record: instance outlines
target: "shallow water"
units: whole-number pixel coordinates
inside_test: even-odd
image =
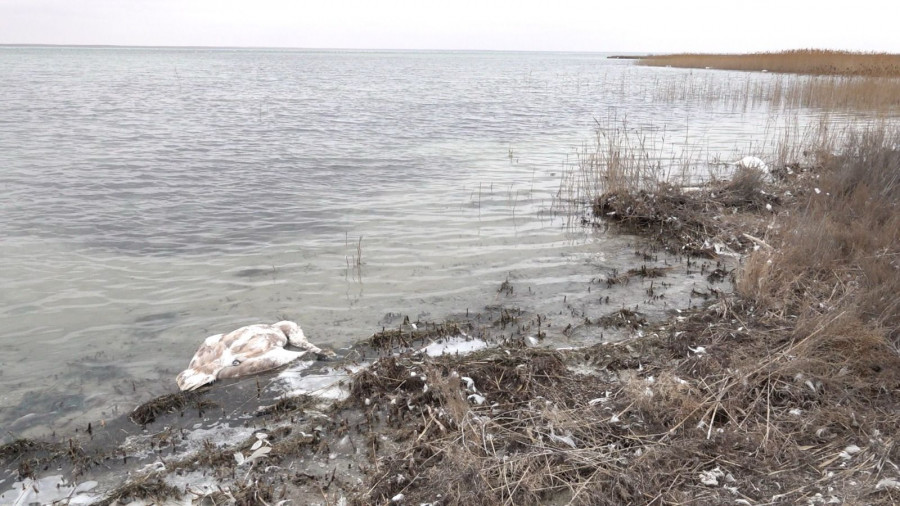
[[[544,313],[600,311],[589,281],[636,265],[632,240],[595,229],[568,226],[571,217],[552,204],[576,151],[592,141],[595,120],[613,117],[666,135],[674,149],[700,150],[730,159],[778,136],[765,104],[714,106],[701,100],[661,100],[653,90],[694,76],[691,71],[638,67],[597,54],[26,48],[0,48],[0,192],[0,345],[0,425],[9,429],[0,438],[57,430],[130,410],[143,400],[174,390],[174,375],[185,366],[204,337],[246,324],[295,318],[314,343],[341,349],[372,334],[391,312],[431,320],[501,302]],[[741,83],[772,78],[766,75],[719,72],[717,79]],[[639,287],[613,301],[613,309],[638,303],[644,298]],[[702,279],[688,276],[671,281],[682,296]],[[497,287],[507,279],[517,288],[514,300],[500,300]]]

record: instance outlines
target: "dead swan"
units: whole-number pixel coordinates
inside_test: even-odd
[[[741,159],[729,164],[746,169],[756,169],[767,175],[770,174],[770,170],[767,164],[760,158],[753,156],[746,156]]]
[[[308,342],[300,326],[292,321],[282,321],[271,325],[261,324],[246,326],[225,334],[218,334],[207,337],[192,359],[187,369],[178,374],[176,381],[181,390],[194,390],[218,379],[231,378],[254,374],[279,367],[305,355],[309,352],[322,356],[335,356],[333,351],[323,350]],[[305,351],[292,351],[284,348],[288,343]]]

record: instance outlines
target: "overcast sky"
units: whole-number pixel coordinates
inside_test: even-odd
[[[605,2],[601,0],[499,0],[13,0],[0,0],[0,44],[81,44],[298,47],[307,48],[444,49],[537,50],[669,52],[737,52],[807,48],[821,48],[900,52],[900,0],[858,0],[838,3],[831,0],[756,0],[748,1],[718,0],[654,0]]]

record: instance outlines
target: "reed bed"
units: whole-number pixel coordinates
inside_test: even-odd
[[[691,53],[648,56],[639,61],[640,65],[677,67],[684,68],[710,68],[726,70],[761,71],[815,75],[900,78],[900,54],[855,52],[812,49],[802,49],[789,51],[740,54],[703,54]]]
[[[644,205],[648,217],[652,216],[657,200],[671,197],[671,203],[697,209],[699,222],[694,223],[698,231],[707,230],[707,217],[700,210],[718,206],[733,207],[736,198],[733,175],[739,170],[735,162],[746,155],[758,156],[766,161],[775,175],[780,176],[802,166],[814,166],[837,150],[846,137],[856,131],[856,124],[836,125],[829,115],[820,115],[817,122],[805,123],[796,114],[774,119],[766,126],[764,138],[752,146],[752,151],[735,150],[727,160],[721,154],[708,151],[701,146],[682,142],[675,142],[664,128],[635,128],[613,116],[596,123],[595,144],[579,151],[574,162],[563,172],[553,206],[568,216],[577,216],[578,209],[591,209],[595,212],[616,212],[606,204],[630,206]],[[719,192],[718,202],[702,201],[697,195]],[[759,200],[758,195],[750,200],[756,205],[772,204],[773,198]],[[887,123],[881,121],[863,122],[863,128],[873,128]],[[687,199],[681,192],[686,188],[701,192]],[[655,220],[643,224],[651,228]],[[635,198],[646,200],[642,205]],[[735,198],[724,199],[725,194]],[[683,227],[691,223],[679,223]]]
[[[900,107],[900,78],[862,77],[844,77],[825,76],[821,77],[809,77],[798,80],[787,80],[781,77],[771,89],[771,101],[783,107],[804,107],[834,110],[867,111],[884,114],[895,113]]]
[[[698,151],[666,143],[666,129],[632,128],[626,120],[611,116],[602,122],[598,121],[595,130],[595,143],[591,146],[586,146],[576,153],[576,161],[563,173],[555,199],[556,206],[590,206],[601,195],[608,192],[640,189],[653,192],[669,184],[685,184],[692,180],[697,167],[702,161]],[[573,215],[569,208],[566,214]]]
[[[660,79],[653,88],[646,91],[648,98],[658,102],[688,102],[740,112],[744,112],[764,107],[773,109],[790,111],[803,107],[832,111],[867,112],[879,115],[891,115],[900,110],[900,78],[885,78],[822,76],[772,75],[765,79],[754,76],[726,79],[714,74],[686,74],[678,78]]]
[[[750,71],[767,71],[776,73],[765,79],[749,75],[746,79],[734,78],[726,79],[714,74],[687,74],[678,79],[662,79],[650,90],[653,99],[660,101],[676,101],[691,100],[744,111],[760,106],[790,109],[803,107],[834,111],[863,111],[886,115],[895,114],[900,108],[900,55],[806,50],[778,53],[767,53],[736,55],[687,54],[654,56],[640,60],[639,65]]]

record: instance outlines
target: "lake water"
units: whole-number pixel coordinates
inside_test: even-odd
[[[592,143],[596,122],[615,121],[654,133],[675,149],[729,158],[756,151],[777,137],[780,122],[764,105],[736,101],[715,105],[691,95],[695,83],[732,83],[735,88],[776,78],[771,75],[649,68],[595,54],[455,52],[386,52],[0,47],[0,341],[0,423],[6,439],[113,416],[157,395],[175,390],[174,375],[185,366],[204,337],[250,323],[296,319],[314,343],[341,349],[368,336],[396,313],[432,320],[497,303],[499,285],[508,278],[517,288],[516,305],[537,313],[568,295],[589,305],[583,286],[592,279],[634,264],[633,239],[570,225],[569,206],[553,206],[564,174],[581,148]],[[642,300],[639,294],[622,295],[621,306]],[[685,96],[659,94],[666,89],[689,91]]]

